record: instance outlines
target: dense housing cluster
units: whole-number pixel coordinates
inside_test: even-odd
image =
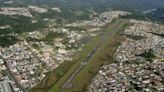
[[[116,92],[163,92],[164,90],[164,62],[164,38],[160,35],[163,35],[163,25],[155,24],[148,22],[143,21],[131,20],[132,23],[135,23],[123,32],[125,34],[127,38],[125,40],[117,50],[114,55],[114,59],[116,60],[116,63],[114,63],[107,65],[102,66],[98,73],[88,88],[88,92],[111,92],[109,91]],[[143,38],[141,39],[133,39],[132,40],[133,36],[141,38],[142,36]]]

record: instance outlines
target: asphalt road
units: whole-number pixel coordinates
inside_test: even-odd
[[[23,92],[27,92],[27,91],[18,81],[15,77],[13,73],[11,72],[10,67],[7,63],[7,62],[1,55],[0,58],[4,60],[5,61],[5,65],[7,69],[7,73],[10,79],[13,80],[16,84]]]
[[[96,52],[98,48],[96,46],[90,53],[87,57],[83,62],[82,61],[80,65],[73,73],[62,86],[62,88],[71,88],[73,86],[71,82],[77,75],[87,64],[88,61],[89,63],[89,61],[95,53]]]

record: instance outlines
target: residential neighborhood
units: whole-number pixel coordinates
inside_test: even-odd
[[[163,25],[154,24],[150,22],[143,21],[131,20],[132,23],[135,23],[130,26],[124,31],[124,35],[126,36],[125,40],[119,47],[113,56],[115,60],[115,63],[114,63],[107,65],[102,66],[95,78],[92,81],[92,82],[88,88],[88,92],[137,92],[160,92],[164,91],[164,87],[163,83],[164,77],[164,61],[164,52],[163,48],[164,44],[164,39],[163,37],[158,35],[159,34],[163,35]],[[129,35],[137,37],[137,36],[144,37],[144,38],[135,40],[137,39],[127,38],[130,36]]]
[[[155,0],[157,1],[149,0],[0,0],[0,92],[164,92],[164,15],[164,0]]]

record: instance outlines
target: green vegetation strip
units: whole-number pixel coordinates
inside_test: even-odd
[[[81,57],[79,61],[76,61],[76,62],[66,74],[56,83],[50,91],[51,92],[84,92],[86,89],[91,80],[98,71],[101,65],[106,64],[113,62],[113,61],[112,57],[114,52],[117,48],[118,45],[119,47],[119,43],[124,39],[118,35],[120,32],[120,31],[124,30],[128,23],[126,20],[117,20],[117,21],[109,25],[106,29],[104,34],[105,34],[106,38],[107,38],[105,42],[102,46],[96,53],[88,63],[76,77],[72,82],[74,87],[69,89],[62,89],[60,88],[63,84],[70,76],[77,67],[79,67],[80,63],[85,59],[90,51],[98,44],[100,40],[100,36],[96,36],[92,42],[86,46],[82,53],[81,53],[80,57]],[[111,34],[110,36],[106,34]]]
[[[96,46],[100,39],[100,36],[97,36],[93,38],[90,43],[87,44],[83,47],[82,51],[81,51],[77,53],[75,53],[74,58],[72,61],[66,61],[62,64],[55,70],[49,73],[45,79],[46,80],[42,80],[45,82],[40,83],[37,87],[31,90],[33,92],[47,92],[47,90],[54,86],[57,81],[59,83],[57,84],[62,84],[63,82],[61,78],[64,78],[62,77],[66,78],[70,75],[69,74],[73,72],[72,70],[76,69],[77,66],[79,66],[80,62],[84,60],[87,56],[89,52],[91,52],[92,49]],[[46,84],[43,84],[44,83]]]
[[[75,54],[75,59],[74,57],[73,61],[67,61],[62,64],[55,70],[48,74],[47,78],[45,78],[41,84],[35,89],[31,91],[34,92],[48,92],[50,88],[50,92],[84,92],[86,89],[91,80],[95,75],[98,71],[101,65],[106,64],[113,62],[113,58],[112,57],[115,50],[116,50],[123,38],[124,37],[120,36],[121,31],[122,31],[128,26],[128,22],[129,21],[125,20],[118,19],[105,27],[103,31],[104,31],[103,36],[107,37],[106,38],[106,40],[102,46],[98,50],[90,60],[88,63],[81,71],[72,82],[72,83],[74,86],[73,88],[69,89],[62,89],[60,88],[64,83],[70,76],[80,64],[88,55],[95,47],[101,40],[101,35],[98,35],[92,39],[89,43],[87,43],[81,51]],[[111,34],[110,36],[108,35]]]

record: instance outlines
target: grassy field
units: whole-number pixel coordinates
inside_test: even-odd
[[[117,48],[119,46],[120,42],[124,40],[122,36],[120,34],[125,28],[128,24],[128,21],[126,20],[120,20],[120,19],[118,20],[113,22],[113,23],[106,26],[103,31],[104,31],[104,35],[106,39],[103,45],[98,50],[96,53],[88,63],[81,71],[72,82],[73,86],[73,88],[67,89],[62,89],[60,88],[63,84],[69,77],[73,72],[87,56],[92,50],[101,40],[101,36],[99,35],[93,38],[90,43],[86,44],[81,52],[76,53],[73,61],[69,61],[65,62],[55,70],[48,74],[47,78],[42,82],[38,89],[36,89],[32,92],[48,92],[50,88],[51,88],[50,92],[83,92],[87,89],[86,88],[91,81],[91,79],[95,76],[99,69],[103,64],[108,64],[115,61],[113,59],[113,54]]]
[[[105,43],[97,52],[94,56],[89,62],[87,65],[72,82],[74,86],[73,88],[69,89],[61,89],[60,87],[65,81],[80,64],[81,61],[86,58],[88,54],[96,45],[97,44],[101,41],[99,36],[95,37],[96,41],[92,41],[92,43],[88,44],[92,46],[87,46],[86,49],[82,50],[84,51],[83,54],[85,55],[81,55],[81,59],[75,63],[67,73],[59,80],[51,90],[50,92],[83,92],[85,91],[87,86],[90,82],[91,80],[97,72],[99,69],[101,65],[106,64],[113,62],[113,54],[117,48],[117,47],[123,39],[120,35],[119,36],[120,31],[124,30],[124,29],[127,25],[128,22],[124,20],[118,20],[111,24],[104,30],[107,35],[103,35],[107,38]],[[111,34],[109,33],[113,34],[112,37],[108,37],[108,34]],[[86,81],[83,81],[84,80]]]
[[[33,92],[48,92],[48,90],[54,86],[57,82],[61,83],[63,83],[61,82],[63,81],[59,82],[59,78],[60,79],[64,76],[68,76],[70,75],[65,75],[67,72],[67,74],[72,73],[70,69],[75,70],[71,68],[75,67],[76,69],[76,65],[77,67],[80,63],[82,61],[86,58],[88,54],[94,47],[99,41],[100,40],[100,36],[97,36],[93,38],[90,43],[89,43],[84,46],[82,51],[75,53],[74,58],[72,61],[66,61],[59,66],[58,68],[47,74],[47,77],[35,88],[30,91]]]

